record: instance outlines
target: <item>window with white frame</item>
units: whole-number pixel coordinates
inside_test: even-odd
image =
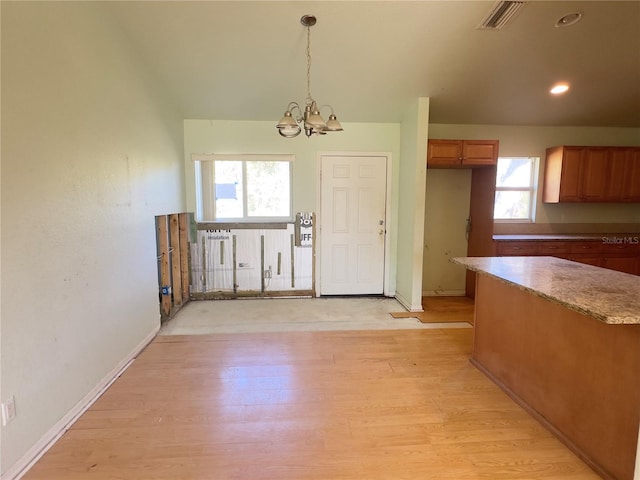
[[[537,187],[537,174],[539,158],[535,157],[499,157],[497,165],[496,188],[494,211],[494,220],[498,222],[530,222],[534,221]]]
[[[200,222],[255,222],[292,221],[291,192],[291,165],[294,155],[215,155],[194,155],[196,192],[196,219]]]

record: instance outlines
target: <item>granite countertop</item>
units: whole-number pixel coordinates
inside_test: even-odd
[[[609,324],[640,324],[640,277],[633,275],[552,257],[540,256],[538,257],[465,257],[451,258],[452,262],[465,266],[467,269],[491,276],[529,292]]]

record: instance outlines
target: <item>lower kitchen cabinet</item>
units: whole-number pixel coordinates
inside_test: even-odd
[[[631,274],[640,275],[640,258],[631,256],[611,256],[602,258],[602,267]]]
[[[564,236],[557,240],[547,238],[540,240],[496,240],[496,252],[498,256],[553,256],[570,260],[577,262],[601,267],[636,275],[640,275],[640,237],[619,235],[608,237],[598,237],[591,240],[570,240]]]

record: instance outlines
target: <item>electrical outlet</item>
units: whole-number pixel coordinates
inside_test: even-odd
[[[2,404],[2,423],[5,427],[9,422],[15,418],[17,414],[16,409],[15,401],[15,397],[11,395],[11,398],[6,401]]]

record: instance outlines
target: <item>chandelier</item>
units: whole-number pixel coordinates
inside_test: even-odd
[[[300,134],[303,127],[307,137],[314,135],[324,135],[328,132],[339,131],[344,130],[336,117],[331,106],[325,105],[318,107],[316,102],[312,97],[310,91],[310,75],[311,63],[310,40],[310,27],[316,24],[316,17],[312,15],[303,15],[300,20],[301,24],[307,28],[307,47],[306,51],[307,59],[307,96],[304,111],[297,102],[290,102],[282,118],[276,126],[280,135],[287,138],[293,138]],[[320,108],[328,107],[331,111],[327,121],[325,122],[320,113]]]

